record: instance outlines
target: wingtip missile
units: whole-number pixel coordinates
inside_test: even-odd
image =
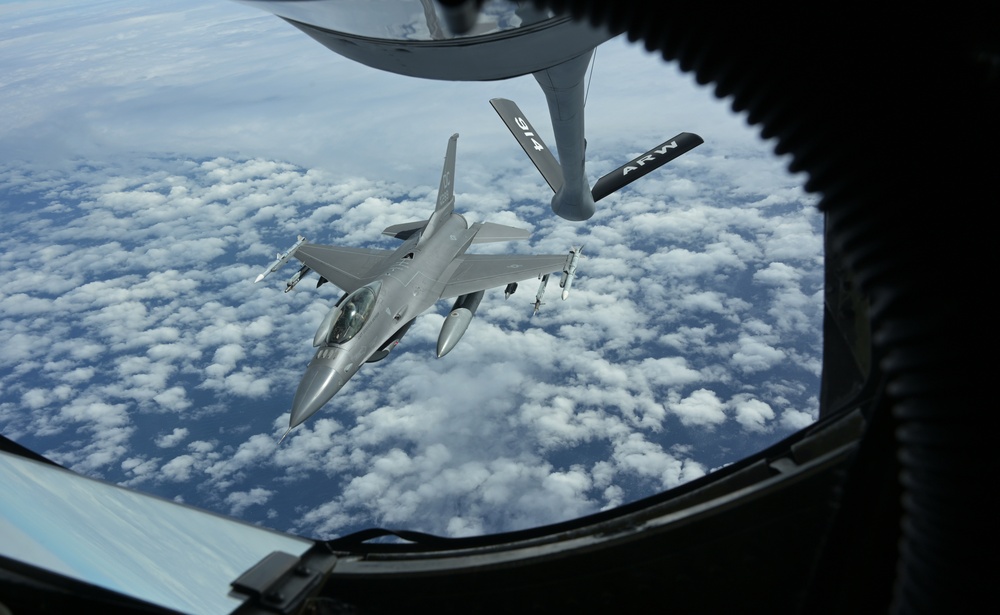
[[[562,301],[568,298],[570,289],[575,275],[579,259],[582,253],[583,247],[578,248],[571,248],[568,257],[566,266],[563,271],[563,275],[560,281],[560,286],[563,290],[561,295]]]
[[[267,269],[256,277],[254,283],[258,283],[268,275],[278,270],[291,259],[295,252],[306,240],[306,238],[302,236],[298,236],[298,240],[289,250],[284,253],[277,253],[275,262]]]

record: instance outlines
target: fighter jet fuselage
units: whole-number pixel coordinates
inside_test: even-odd
[[[346,295],[332,310],[339,317],[322,336],[322,341],[309,365],[293,401],[290,427],[296,426],[313,414],[337,393],[362,364],[383,358],[385,354],[374,358],[377,353],[387,353],[402,337],[399,333],[419,314],[434,305],[441,295],[449,266],[470,246],[476,231],[470,230],[466,221],[460,214],[452,213],[447,221],[421,246],[417,246],[417,235],[408,239],[399,247],[376,279],[353,293]],[[359,330],[352,336],[350,328],[355,322]]]

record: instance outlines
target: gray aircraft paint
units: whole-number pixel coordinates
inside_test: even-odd
[[[384,358],[400,338],[410,322],[441,299],[458,298],[452,311],[459,314],[445,319],[438,345],[439,358],[451,350],[467,329],[484,290],[562,271],[565,289],[574,273],[579,250],[571,249],[569,255],[478,255],[465,253],[472,244],[528,238],[527,230],[486,222],[469,225],[464,217],[454,212],[454,176],[458,134],[449,139],[436,207],[428,221],[395,225],[384,230],[383,234],[406,238],[394,251],[311,244],[301,237],[289,251],[277,255],[276,262],[256,278],[256,283],[294,258],[346,292],[322,322],[312,341],[317,350],[301,381],[292,403],[289,431],[313,415],[337,393],[364,363]],[[359,325],[359,329],[340,340],[339,325]],[[289,289],[304,277],[296,273],[285,287]],[[361,304],[363,314],[354,309]]]

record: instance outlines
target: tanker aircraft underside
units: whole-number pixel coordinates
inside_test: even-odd
[[[703,142],[698,134],[683,132],[604,177],[591,188],[586,171],[586,149],[585,110],[588,86],[587,72],[598,46],[621,33],[621,29],[599,27],[529,2],[510,0],[381,0],[377,3],[342,0],[312,0],[306,3],[281,0],[237,0],[275,14],[337,54],[373,68],[417,78],[454,81],[495,81],[531,74],[546,97],[556,154],[545,146],[512,101],[494,98],[494,106],[554,191],[550,206],[555,215],[574,222],[590,219],[596,211],[595,202]]]

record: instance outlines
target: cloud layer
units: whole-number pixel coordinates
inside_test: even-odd
[[[0,360],[0,426],[4,434],[81,472],[283,530],[326,538],[376,524],[458,536],[512,530],[591,513],[668,489],[751,453],[815,420],[821,355],[822,235],[813,201],[741,124],[675,72],[614,40],[599,52],[588,110],[589,169],[599,174],[669,135],[649,134],[649,125],[696,131],[707,143],[603,202],[589,223],[566,223],[548,212],[548,190],[485,103],[489,95],[507,95],[544,121],[544,100],[531,83],[437,84],[371,73],[336,58],[274,18],[227,3],[180,13],[142,5],[119,14],[91,12],[72,24],[34,3],[13,13],[9,80],[0,87],[12,123],[0,135],[0,214],[0,330],[7,342]],[[330,404],[278,446],[294,389],[311,354],[311,335],[339,290],[306,281],[285,295],[281,275],[254,286],[254,276],[298,235],[338,245],[392,247],[381,229],[430,214],[447,137],[458,130],[457,209],[471,221],[488,220],[533,229],[531,242],[484,245],[482,251],[555,252],[586,246],[571,297],[563,303],[552,286],[538,315],[530,315],[536,285],[527,282],[506,302],[500,289],[488,292],[464,339],[445,359],[433,358],[446,304],[420,317],[389,359],[365,367]],[[443,94],[455,92],[456,113],[416,122],[402,112]],[[644,62],[657,88],[632,76]],[[261,56],[287,58],[295,50],[297,62],[260,64]],[[316,126],[330,127],[321,145]]]

